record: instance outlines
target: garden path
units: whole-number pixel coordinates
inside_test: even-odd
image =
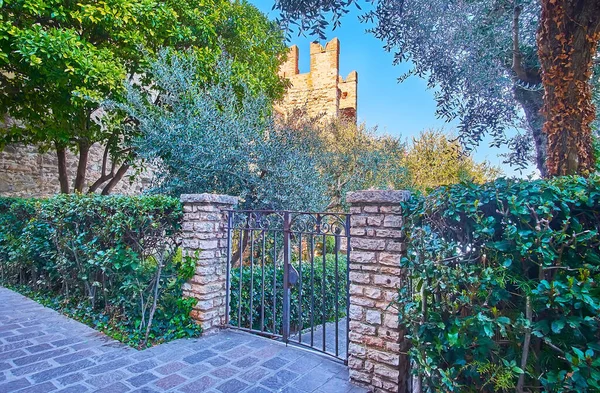
[[[181,339],[141,351],[131,348],[8,289],[0,287],[0,393],[17,392],[23,393],[44,392],[92,392],[115,393],[133,392],[230,393],[244,393],[284,392],[291,393],[315,392],[322,393],[360,393],[366,391],[349,383],[347,368],[325,357],[267,339],[239,332],[225,331],[196,339]]]

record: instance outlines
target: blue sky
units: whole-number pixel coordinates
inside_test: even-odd
[[[434,91],[426,87],[426,80],[413,76],[399,84],[397,78],[412,67],[408,62],[393,66],[393,54],[385,51],[382,42],[365,31],[370,25],[358,22],[357,16],[365,12],[354,9],[343,18],[341,27],[334,31],[328,30],[327,35],[328,40],[337,37],[340,41],[340,73],[344,78],[353,70],[358,71],[358,118],[371,126],[378,126],[378,132],[391,134],[405,140],[417,135],[423,130],[431,128],[443,128],[448,133],[453,133],[453,125],[435,117],[435,108]],[[519,175],[508,166],[502,163],[502,157],[497,156],[504,151],[489,147],[484,143],[473,153],[477,161],[487,160],[502,168],[506,175]],[[309,44],[318,37],[298,37],[296,32],[288,44],[298,45],[300,53],[299,68],[301,73],[309,72]],[[273,0],[249,0],[272,20],[278,15],[275,11],[271,11]]]

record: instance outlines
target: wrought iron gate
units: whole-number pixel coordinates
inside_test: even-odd
[[[226,306],[227,324],[231,327],[281,340],[287,344],[304,346],[346,361],[348,343],[349,273],[348,265],[350,249],[350,218],[348,214],[281,211],[228,211],[227,292]]]

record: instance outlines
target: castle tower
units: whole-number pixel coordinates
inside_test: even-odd
[[[296,108],[306,110],[309,117],[322,115],[329,118],[337,118],[344,117],[355,122],[357,117],[357,92],[358,76],[356,71],[352,71],[345,80],[339,73],[339,62],[340,44],[338,39],[334,38],[323,47],[319,42],[310,43],[310,72],[300,74],[298,66],[299,50],[296,45],[291,47],[286,61],[280,68],[279,75],[288,79],[292,83],[282,101],[277,106],[277,110],[285,116],[290,113]]]

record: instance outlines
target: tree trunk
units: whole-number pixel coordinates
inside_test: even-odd
[[[69,185],[67,169],[66,149],[62,146],[55,144],[56,148],[58,164],[58,171],[60,187],[60,192],[67,194],[69,193]]]
[[[515,98],[525,112],[526,119],[528,126],[533,138],[536,152],[536,165],[542,177],[547,177],[547,172],[546,162],[547,154],[547,139],[543,131],[544,118],[541,113],[541,109],[543,105],[543,92],[538,90],[528,90],[515,83],[514,88]],[[541,84],[541,70],[537,67],[526,67],[523,63],[523,56],[520,45],[520,18],[522,10],[520,6],[516,5],[514,9],[512,25],[513,47],[512,71],[513,71],[517,81],[529,85],[537,86]]]
[[[88,193],[94,193],[102,184],[111,179],[114,175],[115,163],[114,159],[112,160],[111,167],[111,172],[107,174],[106,172],[108,163],[109,149],[109,144],[107,144],[104,149],[102,165],[101,172],[101,176],[88,188]]]
[[[579,174],[586,175],[593,171],[595,162],[592,141],[591,123],[595,116],[595,109],[592,103],[590,79],[592,71],[592,58],[596,51],[600,37],[600,0],[542,0],[542,10],[537,38],[539,55],[542,72],[542,81],[545,91],[542,113],[546,119],[542,130],[548,137],[548,148],[547,167],[549,176]]]
[[[83,141],[79,143],[79,157],[77,170],[74,187],[74,191],[81,193],[85,184],[87,166],[90,147],[90,145],[87,141]]]
[[[543,131],[544,117],[541,113],[541,109],[543,105],[543,92],[526,90],[516,86],[515,89],[515,97],[525,112],[526,120],[532,134],[533,139],[536,152],[535,163],[542,177],[547,177],[547,169],[546,165],[547,155],[547,136]]]
[[[111,193],[113,188],[114,188],[119,181],[123,178],[130,166],[129,164],[125,163],[123,163],[116,173],[104,188],[101,194],[103,195],[107,195]]]
[[[114,175],[113,173],[109,173],[108,175],[102,175],[89,187],[88,192],[89,193],[93,193],[103,184],[107,181],[111,179]]]

